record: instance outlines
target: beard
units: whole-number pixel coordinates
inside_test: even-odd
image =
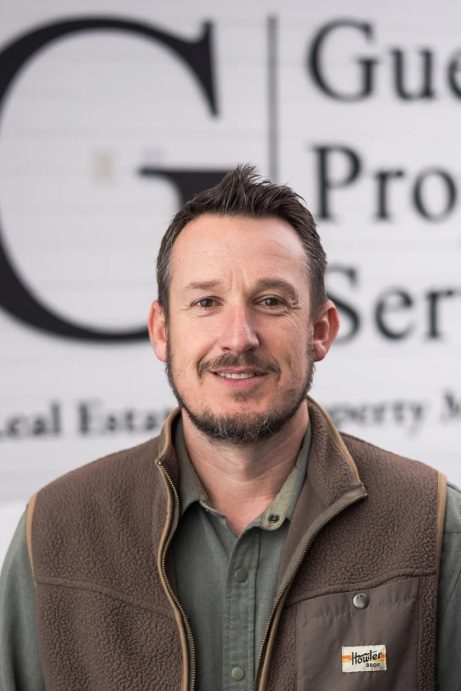
[[[245,410],[242,414],[222,415],[214,415],[209,409],[199,412],[194,410],[189,402],[185,400],[179,390],[179,385],[174,372],[174,358],[168,341],[166,371],[169,383],[180,407],[185,411],[196,428],[213,439],[236,445],[252,445],[268,438],[279,432],[296,413],[303,402],[312,385],[314,370],[314,347],[311,341],[307,355],[308,364],[304,378],[297,387],[288,390],[288,400],[282,405],[275,405],[263,413],[248,414]],[[199,378],[207,371],[227,367],[248,366],[280,374],[280,368],[271,360],[264,359],[251,351],[241,356],[223,355],[213,360],[201,362],[198,368]],[[233,393],[234,400],[247,401],[254,394],[244,391],[237,391]]]

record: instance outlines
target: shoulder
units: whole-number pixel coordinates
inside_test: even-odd
[[[29,515],[29,532],[27,537],[30,561],[36,581],[42,577],[56,575],[85,580],[88,576],[88,564],[97,572],[105,563],[119,559],[120,555],[129,554],[134,564],[139,555],[145,555],[152,536],[161,530],[166,510],[166,496],[165,489],[155,462],[158,456],[159,440],[155,438],[141,445],[106,456],[62,476],[40,490],[31,504],[33,508]]]
[[[109,483],[128,485],[136,481],[145,471],[149,466],[154,464],[158,454],[159,444],[159,436],[139,445],[110,454],[79,467],[57,478],[41,489],[38,493],[51,495],[55,492],[68,490],[76,491],[80,487],[85,488],[89,486],[100,490]]]
[[[11,583],[16,585],[18,578],[18,574],[24,571],[24,563],[27,563],[26,540],[26,511],[21,516],[6,554],[1,573],[0,582],[3,585],[12,575]]]
[[[28,522],[30,535],[37,535],[37,531],[53,532],[59,527],[60,532],[66,528],[71,532],[82,528],[83,524],[106,519],[121,513],[136,513],[139,509],[140,504],[147,504],[152,498],[152,494],[158,492],[158,474],[155,464],[159,447],[159,438],[154,438],[140,445],[108,455],[76,469],[56,479],[41,489],[30,502],[31,509],[28,513]],[[30,536],[28,542],[32,541]]]
[[[389,474],[402,481],[415,482],[419,480],[431,480],[437,483],[440,474],[437,470],[426,463],[397,454],[379,447],[349,434],[341,433],[341,436],[349,452],[358,466],[360,473],[372,472],[374,476],[380,477]]]
[[[461,605],[461,580],[460,576],[461,570],[461,489],[448,482],[443,544],[439,589],[439,610],[441,618],[445,615],[449,617],[455,616],[453,610],[447,609],[447,605],[453,598],[456,602],[455,612],[458,613]]]
[[[461,534],[461,489],[451,483],[447,483],[447,496],[445,522],[445,534]]]

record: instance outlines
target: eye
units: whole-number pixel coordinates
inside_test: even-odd
[[[212,298],[201,298],[201,299],[197,301],[194,303],[196,307],[203,308],[208,308],[212,307],[216,305],[216,301]]]
[[[259,304],[266,307],[281,307],[285,305],[285,304],[280,298],[272,296],[267,296],[262,298],[258,301],[258,305]]]

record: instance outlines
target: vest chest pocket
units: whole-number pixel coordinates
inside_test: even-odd
[[[403,579],[372,588],[359,588],[350,592],[322,596],[298,603],[296,607],[296,649],[297,691],[366,691],[415,691],[418,659],[419,617],[418,578]]]

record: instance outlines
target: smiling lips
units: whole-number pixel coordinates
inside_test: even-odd
[[[280,377],[280,369],[277,364],[273,360],[252,352],[248,352],[239,356],[234,354],[223,354],[213,359],[203,361],[199,364],[198,369],[199,376],[203,376],[207,372],[211,373],[215,376],[230,383],[232,381],[236,382],[260,378],[264,377],[272,373]]]
[[[268,372],[260,370],[250,369],[243,369],[227,368],[225,369],[212,369],[211,372],[221,382],[226,386],[233,388],[242,389],[252,388],[253,386],[257,386],[267,376]]]
[[[232,379],[237,380],[246,379],[263,376],[264,374],[252,371],[236,372],[223,371],[219,371],[213,373],[217,375],[217,376],[228,379]]]

